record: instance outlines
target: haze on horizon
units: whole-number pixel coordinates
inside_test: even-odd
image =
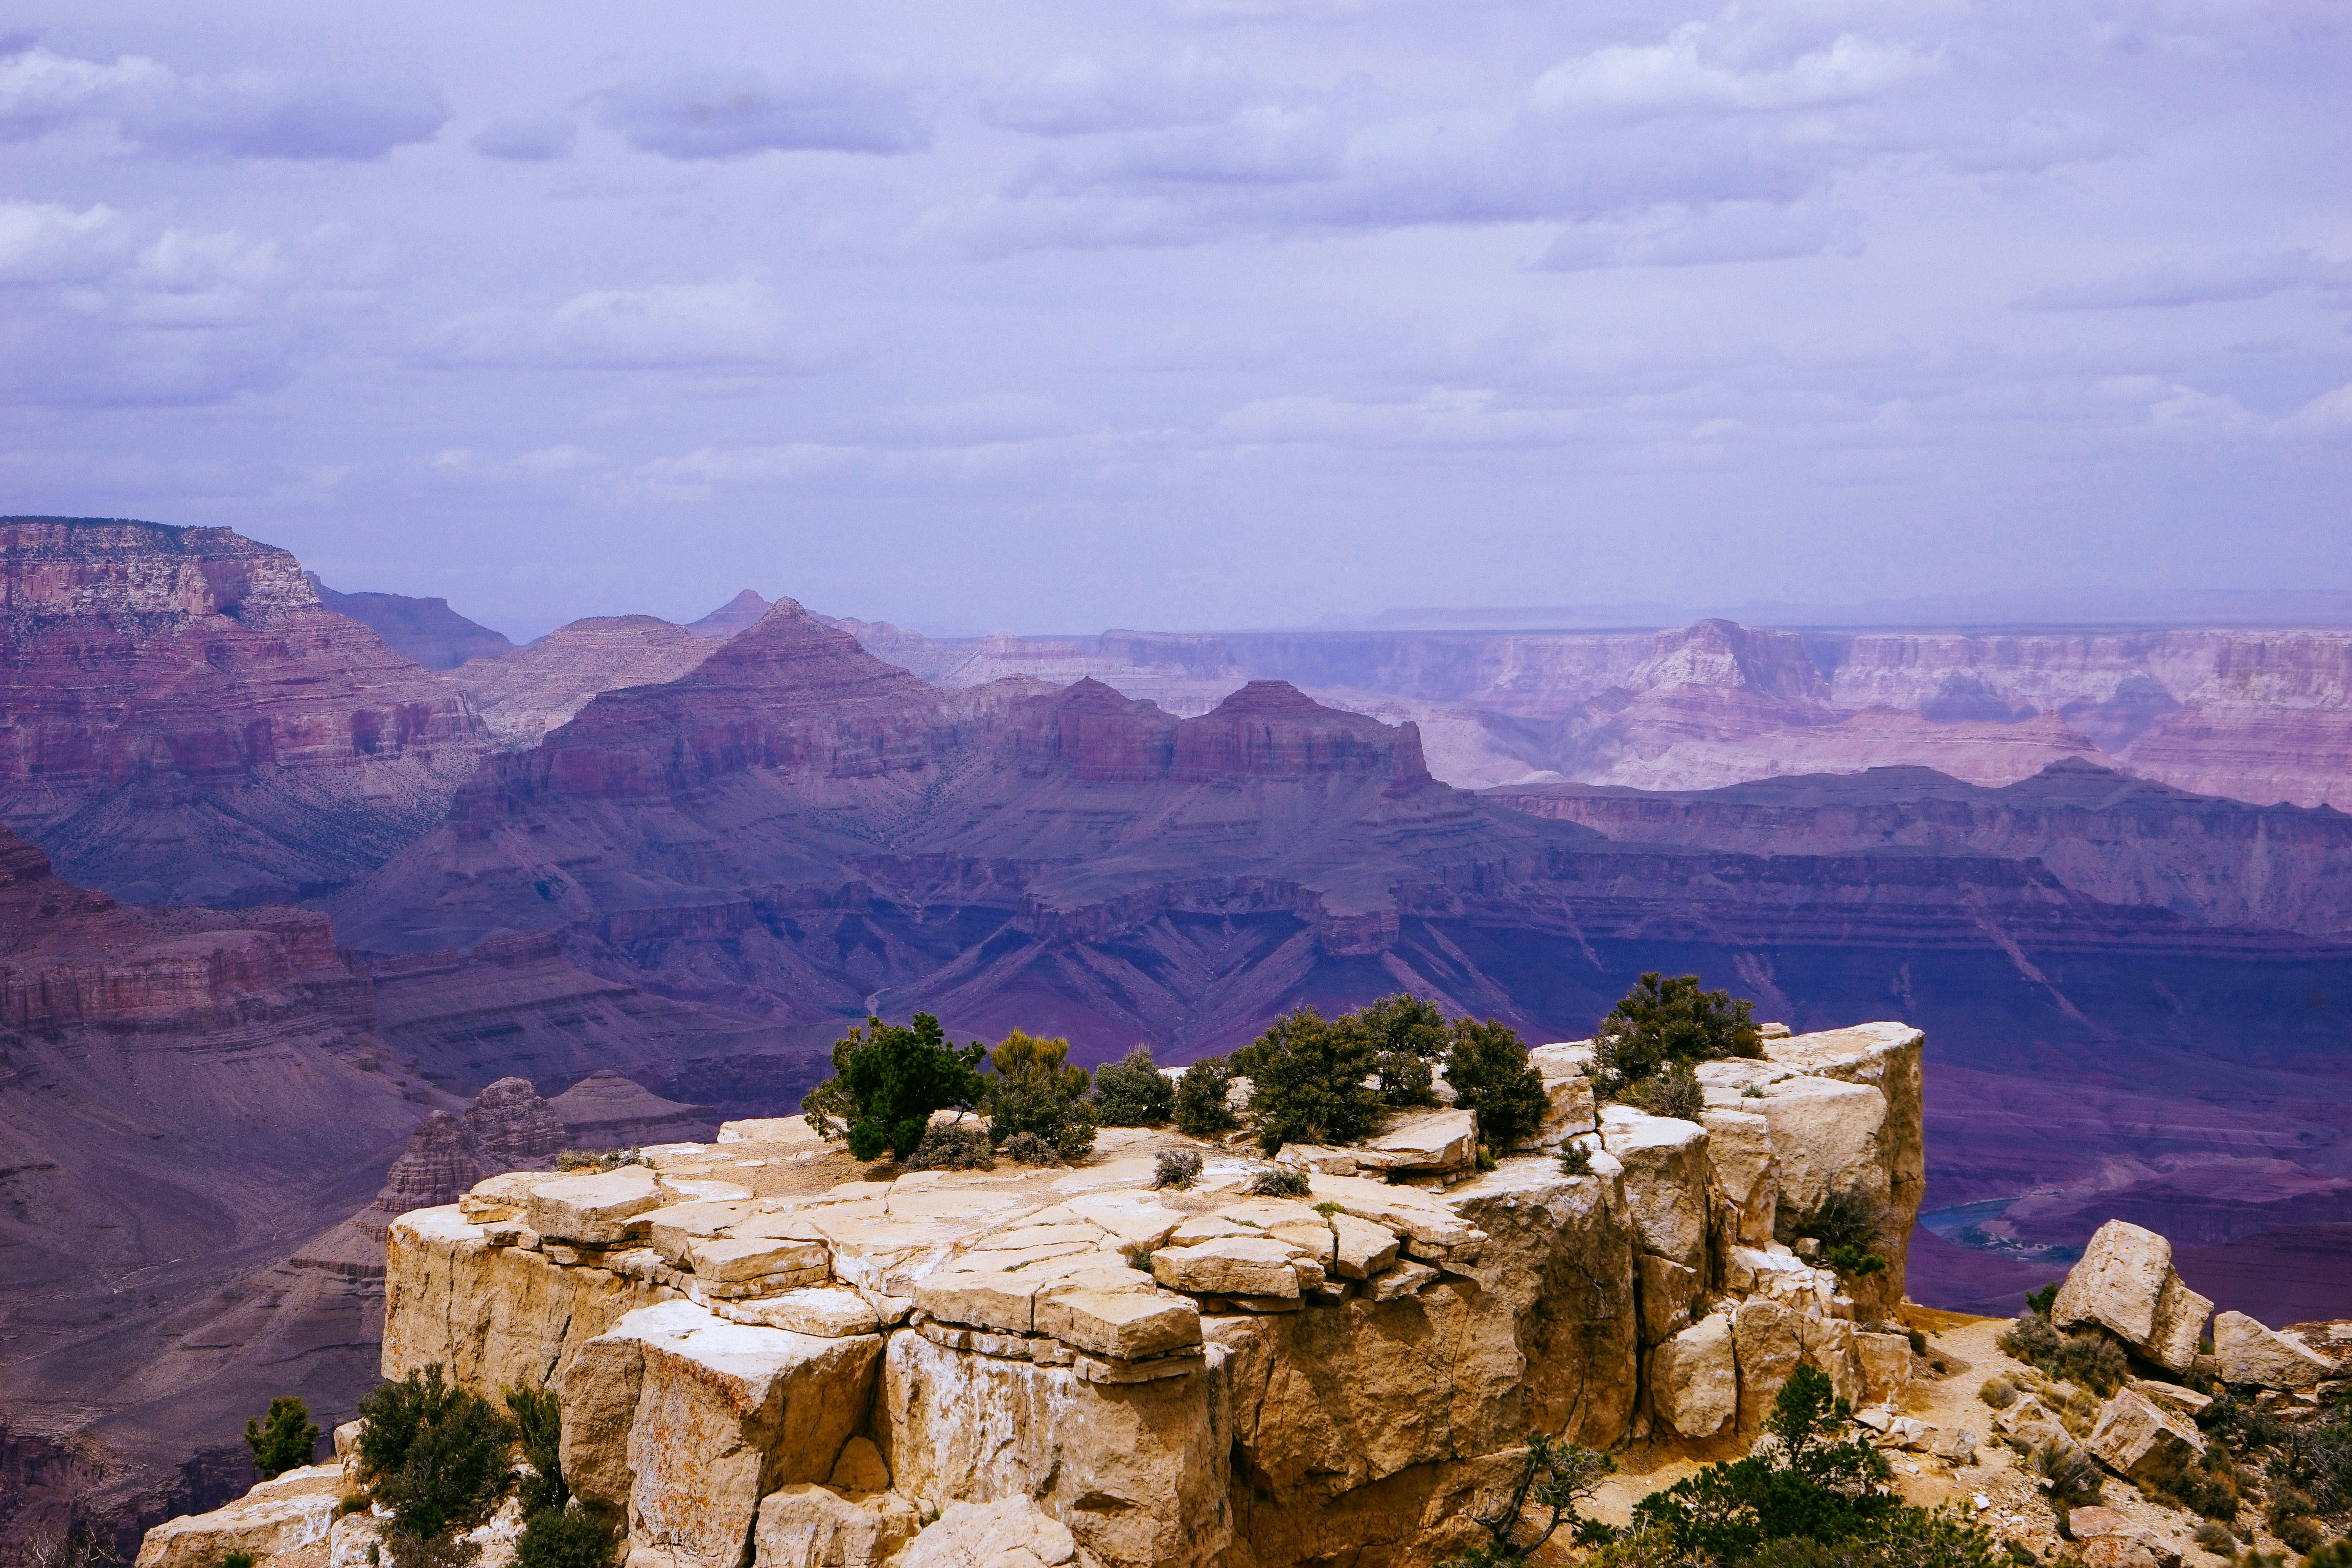
[[[0,330],[6,344],[0,510],[220,524],[291,549],[334,586],[435,595],[520,636],[586,613],[701,614],[747,583],[834,613],[950,628],[1295,626],[1397,605],[1814,603],[2084,585],[2129,591],[2352,589],[2352,206],[2344,178],[2352,15],[2326,1],[2116,0],[2087,7],[1811,0],[1562,7],[1406,0],[1170,0],[1118,9],[1055,3],[837,7],[415,6],[335,16],[257,0],[184,10],[138,0],[26,12],[0,48]]]

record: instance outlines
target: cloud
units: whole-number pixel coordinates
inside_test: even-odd
[[[1573,436],[1583,420],[1576,410],[1503,406],[1492,389],[1434,388],[1412,403],[1373,403],[1345,401],[1323,396],[1286,396],[1256,400],[1228,412],[1216,422],[1217,432],[1244,444],[1308,443],[1389,449],[1401,446],[1433,447],[1519,447],[1554,445]]]
[[[217,77],[185,76],[150,58],[123,55],[110,64],[68,57],[37,46],[0,56],[0,141],[26,141],[79,128],[110,132],[133,148],[166,156],[363,161],[380,158],[397,146],[430,140],[449,116],[438,89],[393,74],[331,82],[251,69]]]
[[[932,129],[905,88],[844,70],[805,69],[779,78],[755,68],[681,70],[607,89],[593,99],[598,121],[640,150],[679,160],[735,158],[770,151],[821,150],[869,154],[904,154],[929,146]]]
[[[1880,44],[1849,33],[1778,67],[1745,69],[1707,57],[1713,34],[1708,23],[1685,22],[1660,45],[1612,45],[1557,65],[1539,77],[1529,92],[1530,106],[1546,113],[1635,116],[1688,111],[1747,112],[1797,110],[1869,100],[1933,68],[1933,57],[1906,46]]]
[[[2148,264],[2098,282],[2048,287],[2016,300],[2017,309],[2031,310],[2096,310],[2135,309],[2176,309],[2200,304],[2259,300],[2291,289],[2314,289],[2334,297],[2338,304],[2352,304],[2352,262],[2330,260],[2305,249],[2259,258],[2191,264],[2167,261]]]
[[[449,448],[436,453],[430,463],[435,471],[449,477],[499,480],[535,480],[551,479],[600,467],[605,459],[596,453],[572,444],[560,444],[528,451],[507,460],[486,458],[467,448]]]
[[[577,139],[577,127],[570,118],[562,114],[503,118],[478,132],[470,141],[471,147],[480,155],[502,161],[541,162],[565,159],[572,155]]]
[[[0,202],[0,283],[21,284],[85,280],[104,276],[121,263],[130,243],[128,226],[119,222],[114,210],[101,204],[79,211],[56,204]]]
[[[979,107],[982,119],[999,127],[1050,138],[1205,123],[1223,119],[1242,108],[1248,96],[1247,83],[1225,63],[1191,48],[1158,69],[1113,70],[1089,58],[1066,57],[1048,69],[1004,84],[982,95]]]
[[[845,342],[838,327],[817,325],[793,313],[759,281],[740,279],[724,283],[591,290],[574,296],[543,315],[503,309],[476,313],[446,323],[427,336],[428,357],[446,365],[572,366],[624,369],[766,364],[812,366],[838,356]]]
[[[1832,253],[1852,256],[1861,251],[1858,216],[1851,211],[1808,204],[1787,205],[1748,201],[1718,203],[1697,207],[1664,206],[1631,219],[1581,223],[1563,231],[1533,265],[1542,270],[1570,271],[1631,267],[1676,267],[1793,258]]]

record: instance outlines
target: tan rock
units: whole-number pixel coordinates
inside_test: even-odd
[[[776,1275],[828,1268],[829,1255],[826,1244],[789,1238],[727,1237],[695,1241],[690,1248],[696,1279],[717,1283],[742,1282]]]
[[[1853,1337],[1853,1347],[1861,1373],[1864,1401],[1898,1403],[1908,1389],[1913,1374],[1913,1353],[1907,1335],[1856,1331]]]
[[[328,1568],[331,1533],[336,1508],[347,1489],[340,1464],[300,1468],[256,1485],[242,1498],[211,1512],[172,1519],[149,1530],[136,1556],[137,1568],[215,1568],[229,1552],[248,1552],[269,1568]]]
[[[918,1533],[919,1520],[912,1504],[887,1491],[853,1500],[828,1488],[810,1483],[788,1483],[761,1500],[752,1533],[753,1568],[879,1568],[905,1548]]]
[[[1815,1208],[1832,1193],[1857,1192],[1877,1205],[1889,1198],[1888,1159],[1885,1145],[1888,1111],[1887,1099],[1876,1087],[1802,1075],[1766,1085],[1762,1100],[1741,1100],[1741,1108],[1752,1107],[1768,1121],[1778,1171],[1779,1206],[1801,1212]]]
[[[1601,1111],[1602,1146],[1623,1165],[1622,1186],[1637,1230],[1646,1250],[1692,1269],[1704,1268],[1707,1237],[1707,1133],[1697,1122],[1653,1116],[1629,1106],[1607,1105]]]
[[[875,1332],[881,1325],[873,1305],[853,1290],[838,1287],[810,1287],[787,1290],[756,1300],[730,1303],[725,1311],[730,1320],[817,1337],[842,1338]]]
[[[1184,1247],[1161,1247],[1151,1256],[1153,1279],[1167,1289],[1192,1293],[1294,1299],[1300,1295],[1299,1276],[1291,1264],[1297,1252],[1291,1245],[1273,1237],[1226,1237]]]
[[[1384,1226],[1418,1247],[1454,1249],[1475,1245],[1482,1234],[1444,1200],[1408,1186],[1396,1186],[1359,1177],[1311,1176],[1309,1203],[1336,1203],[1339,1212]]]
[[[1110,1293],[1098,1289],[1060,1289],[1039,1299],[1035,1305],[1035,1331],[1097,1355],[1129,1362],[1157,1356],[1202,1342],[1199,1307],[1188,1297],[1160,1291]]]
[[[1408,1260],[1396,1263],[1372,1276],[1366,1290],[1371,1300],[1384,1301],[1415,1294],[1423,1287],[1438,1278],[1438,1270],[1428,1266]]]
[[[2284,1389],[2302,1389],[2338,1374],[2336,1362],[2313,1351],[2299,1339],[2273,1331],[2252,1317],[2231,1310],[2214,1317],[2212,1337],[2223,1383]]]
[[[859,1435],[846,1440],[825,1483],[839,1490],[853,1493],[873,1493],[889,1489],[890,1478],[887,1467],[876,1445],[867,1437]]]
[[[647,1211],[643,1216],[647,1245],[674,1268],[692,1269],[691,1247],[696,1241],[714,1237],[753,1215],[753,1205],[741,1201],[694,1201],[667,1205]]]
[[[1398,1237],[1387,1227],[1342,1213],[1332,1215],[1330,1223],[1334,1235],[1334,1271],[1344,1279],[1365,1279],[1380,1272],[1397,1258],[1399,1245]]]
[[[2204,1442],[2192,1425],[2164,1411],[2140,1394],[2126,1387],[2106,1402],[2084,1446],[2105,1466],[2128,1479],[2137,1481],[2152,1474],[2189,1463],[2202,1457]]]
[[[1855,1402],[1863,1394],[1863,1378],[1853,1351],[1853,1325],[1849,1321],[1807,1316],[1769,1299],[1751,1298],[1732,1312],[1732,1329],[1739,1384],[1738,1421],[1741,1431],[1758,1428],[1769,1412],[1780,1390],[1800,1363],[1811,1365],[1829,1377],[1838,1396]]]
[[[1682,1331],[1650,1352],[1648,1375],[1653,1413],[1678,1436],[1696,1439],[1714,1436],[1729,1426],[1738,1415],[1739,1389],[1730,1315],[1717,1311]]]
[[[1592,1131],[1596,1126],[1596,1103],[1591,1079],[1579,1074],[1559,1077],[1547,1076],[1542,1083],[1546,1098],[1546,1108],[1535,1142],[1538,1147],[1555,1148],[1565,1140],[1579,1133]]]
[[[531,1229],[542,1237],[583,1246],[607,1246],[642,1237],[645,1228],[636,1219],[661,1205],[655,1172],[640,1165],[592,1174],[544,1179],[533,1185],[525,1216]]]
[[[477,1223],[517,1217],[528,1207],[530,1187],[550,1179],[546,1171],[517,1171],[493,1175],[477,1184],[460,1197],[457,1205],[467,1220]]]
[[[2206,1409],[2213,1402],[2210,1396],[2177,1384],[2135,1378],[2126,1386],[2160,1405],[2179,1410],[2193,1415]]]
[[[1695,1270],[1646,1252],[1636,1256],[1638,1297],[1642,1321],[1641,1342],[1645,1346],[1658,1344],[1677,1335],[1691,1325],[1690,1307],[1697,1292],[1700,1278]]]
[[[2111,1220],[2100,1227],[2062,1285],[2050,1314],[2055,1326],[2072,1328],[2095,1323],[2108,1329],[2153,1362],[2177,1373],[2190,1367],[2212,1302],[2183,1284],[2171,1267],[2170,1243],[2158,1234],[2120,1220]]]
[[[987,1503],[960,1502],[949,1504],[937,1521],[922,1531],[896,1568],[1054,1568],[1074,1561],[1077,1544],[1070,1530],[1022,1496]]]
[[[1392,1158],[1391,1169],[1399,1171],[1449,1171],[1475,1164],[1476,1151],[1476,1124],[1475,1116],[1467,1110],[1433,1110],[1397,1116],[1384,1131],[1366,1141],[1366,1150]]]
[[[1709,1133],[1709,1160],[1730,1218],[1728,1240],[1752,1247],[1761,1247],[1772,1242],[1779,1191],[1779,1168],[1768,1121],[1760,1113],[1711,1107],[1699,1119]]]
[[[814,1480],[829,1473],[847,1437],[863,1423],[880,1350],[879,1336],[829,1340],[729,1323],[688,1302],[671,1302],[633,1312],[605,1336],[617,1362],[636,1347],[638,1392],[624,1442],[631,1542],[665,1550],[682,1563],[706,1568],[734,1568],[762,1496],[787,1482]],[[601,1402],[584,1387],[591,1376],[614,1370],[605,1359],[583,1354],[564,1381],[568,1405],[582,1409]],[[585,1450],[599,1439],[584,1436],[577,1445],[567,1421],[563,1458],[569,1476],[575,1449]],[[602,1485],[615,1467],[601,1456],[592,1468]]]
[[[918,1310],[943,1321],[1015,1334],[1034,1332],[1034,1304],[1037,1289],[1059,1277],[997,1268],[954,1268],[939,1270],[923,1278],[913,1289]]]

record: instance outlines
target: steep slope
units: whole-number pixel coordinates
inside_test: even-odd
[[[493,659],[476,660],[452,672],[450,680],[467,693],[500,745],[531,747],[549,731],[569,721],[586,702],[602,692],[629,686],[662,684],[686,674],[711,654],[716,645],[705,636],[650,616],[626,616],[575,620],[520,649]]]
[[[508,637],[452,610],[445,598],[411,596],[380,592],[341,593],[326,586],[313,572],[305,574],[325,607],[373,629],[394,651],[428,669],[452,669],[471,659],[500,658],[514,647]]]
[[[221,529],[178,529],[120,520],[0,519],[0,821],[41,844],[73,879],[133,899],[236,905],[296,898],[351,881],[436,821],[485,742],[464,699],[392,650],[371,630],[324,607],[293,556]]]
[[[746,588],[722,605],[688,625],[687,629],[697,637],[722,640],[758,623],[769,607],[769,602],[753,590]]]

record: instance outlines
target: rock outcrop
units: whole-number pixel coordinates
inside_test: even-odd
[[[2212,1301],[2188,1288],[2172,1267],[2170,1244],[2164,1237],[2117,1219],[2099,1227],[2079,1262],[2070,1270],[2051,1310],[2051,1322],[2063,1329],[2095,1325],[2107,1330],[2140,1356],[2177,1374],[2189,1370],[2212,1308]]]
[[[417,597],[381,592],[341,593],[327,587],[314,573],[305,573],[325,607],[370,627],[394,651],[429,670],[451,670],[471,660],[502,658],[514,647],[508,637],[454,611],[442,597]]]
[[[1622,1111],[1550,1130],[1596,1145],[1590,1175],[1567,1175],[1548,1152],[1402,1184],[1315,1170],[1300,1200],[1245,1195],[1259,1164],[1213,1146],[1192,1189],[1154,1189],[1155,1154],[1178,1135],[1125,1132],[1080,1168],[922,1173],[810,1190],[791,1174],[822,1149],[794,1120],[730,1124],[719,1143],[652,1150],[651,1164],[586,1176],[503,1175],[394,1225],[383,1368],[391,1377],[435,1363],[471,1388],[548,1382],[565,1396],[565,1472],[581,1494],[626,1518],[635,1547],[696,1568],[728,1568],[751,1540],[757,1564],[958,1562],[978,1550],[1120,1565],[1415,1559],[1467,1543],[1458,1510],[1534,1429],[1607,1447],[1652,1425],[1697,1438],[1753,1426],[1797,1364],[1817,1365],[1855,1400],[1898,1398],[1911,1373],[1907,1342],[1875,1323],[1901,1290],[1900,1251],[1886,1274],[1846,1282],[1773,1241],[1738,1245],[1738,1206],[1772,1186],[1777,1209],[1801,1213],[1826,1191],[1873,1194],[1899,1238],[1917,1204],[1920,1036],[1896,1024],[1772,1040],[1735,1094],[1782,1136],[1759,1180],[1744,1148],[1732,1194],[1717,1176],[1707,1128]],[[1866,1137],[1851,1131],[1863,1119],[1826,1087],[1863,1090],[1879,1105]]]
[[[71,878],[128,898],[234,904],[289,900],[352,881],[436,821],[486,742],[467,702],[360,624],[327,608],[292,555],[218,528],[177,528],[119,520],[0,518],[0,821],[41,844]]]
[[[665,684],[691,671],[714,651],[714,642],[690,629],[646,615],[585,618],[570,623],[521,648],[475,660],[453,671],[448,679],[469,695],[491,732],[503,746],[534,747],[547,732],[569,721],[586,703],[603,692],[627,687]]]

